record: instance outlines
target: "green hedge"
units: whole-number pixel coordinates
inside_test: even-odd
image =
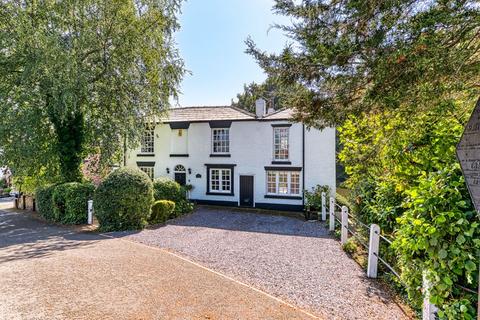
[[[53,216],[55,220],[64,224],[82,224],[87,223],[87,201],[93,197],[94,187],[91,183],[84,183],[72,182],[58,185],[54,188],[52,196],[53,208]]]
[[[154,192],[154,196],[156,200],[169,200],[175,202],[185,199],[185,193],[182,189],[179,183],[169,178],[163,177],[154,180],[153,184]]]
[[[103,182],[99,186],[95,192],[94,199],[94,204],[95,214],[100,224],[100,228],[104,231],[139,229],[145,226],[150,216],[153,199],[153,187],[151,179],[142,171],[138,169],[125,167],[116,170],[109,174]]]
[[[87,222],[87,201],[93,197],[94,187],[91,183],[86,183],[70,182],[72,183],[67,183],[37,188],[36,193],[36,203],[38,211],[45,219],[66,224],[81,224]]]
[[[51,184],[50,186],[46,186],[37,188],[35,194],[36,204],[39,214],[43,217],[48,220],[54,220],[54,214],[53,203],[52,198],[54,190],[56,186]]]
[[[161,223],[165,222],[166,220],[175,216],[174,212],[175,208],[175,202],[168,200],[159,200],[154,203],[152,207],[152,212],[149,221],[150,224],[154,224]]]
[[[169,200],[175,202],[175,216],[179,216],[182,214],[190,212],[193,210],[193,204],[189,202],[186,196],[187,187],[183,187],[175,181],[169,178],[165,177],[161,177],[154,180],[153,184],[154,190],[154,196],[155,200]]]

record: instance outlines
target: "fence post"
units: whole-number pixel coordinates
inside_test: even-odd
[[[330,231],[334,231],[335,227],[335,199],[332,197],[330,197],[329,206],[329,229]]]
[[[422,320],[435,320],[436,318],[436,314],[438,310],[436,306],[434,304],[430,303],[430,294],[431,284],[429,280],[427,278],[427,274],[425,270],[423,273],[423,296],[424,294],[422,313]]]
[[[89,224],[93,224],[93,200],[88,200],[88,216],[87,223]]]
[[[368,256],[367,277],[372,278],[377,278],[378,262],[379,247],[380,233],[380,227],[376,224],[371,224],[370,229],[369,243]]]
[[[321,210],[322,212],[322,216],[321,214],[322,221],[325,221],[326,219],[326,193],[324,192],[321,193],[322,206]]]
[[[342,206],[341,217],[341,225],[342,223],[341,230],[341,244],[343,245],[347,242],[348,236],[348,209],[346,206]]]

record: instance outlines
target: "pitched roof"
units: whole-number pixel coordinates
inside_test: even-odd
[[[244,110],[230,106],[194,106],[196,107],[191,107],[173,108],[169,110],[168,119],[164,119],[165,122],[180,122],[187,121],[191,122],[198,121],[225,120],[256,120],[255,115],[252,114]]]
[[[284,108],[286,109],[281,109],[272,113],[266,115],[263,119],[274,120],[288,120],[292,118],[293,114],[293,110],[292,109],[288,109]]]
[[[249,112],[239,108],[230,106],[194,106],[192,107],[187,107],[171,108],[168,113],[168,116],[162,119],[162,122],[205,122],[219,120],[223,121],[246,120],[290,120],[294,112],[290,109],[282,109],[266,115],[262,119],[257,119],[255,115]]]

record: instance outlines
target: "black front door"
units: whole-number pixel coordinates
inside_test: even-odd
[[[252,176],[240,176],[240,206],[244,206],[253,207],[254,197],[254,177]]]
[[[184,186],[186,183],[186,173],[176,173],[174,174],[175,178],[175,181],[181,185],[182,186]]]

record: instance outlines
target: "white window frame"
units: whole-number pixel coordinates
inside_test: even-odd
[[[141,153],[149,154],[153,154],[155,150],[155,131],[154,127],[147,126],[144,130],[141,140]]]
[[[211,167],[213,168],[209,168],[209,184],[208,188],[209,193],[220,193],[231,194],[233,189],[232,182],[233,181],[232,176],[232,170],[229,168],[217,168]],[[218,171],[218,182],[219,190],[215,190],[212,188],[213,184],[213,178],[212,180],[213,173],[214,171]],[[223,186],[224,188],[223,183],[224,181],[228,181],[229,183],[229,189],[224,191]],[[228,172],[228,174],[229,180],[225,180],[223,180],[223,172]]]
[[[300,171],[285,171],[267,170],[266,173],[266,195],[287,196],[301,196],[300,179]],[[280,193],[279,190],[279,178],[280,174],[287,174],[287,192],[285,193]],[[268,176],[269,178],[269,173],[274,173],[275,175],[275,192],[269,192],[269,183]],[[294,174],[298,175],[298,193],[292,193],[292,174]]]
[[[273,130],[273,159],[279,161],[288,161],[290,156],[290,150],[289,152],[290,146],[290,127],[286,127],[282,126],[283,127],[274,127]],[[279,151],[284,149],[281,148],[281,138],[280,139],[279,144],[276,144],[275,138],[276,136],[276,132],[279,131],[281,132],[282,130],[286,130],[287,148],[286,147],[287,156],[285,157],[277,156],[277,145],[279,149]],[[281,133],[280,136],[281,137]]]
[[[211,131],[211,153],[214,154],[229,154],[230,152],[230,128],[212,128]],[[227,131],[228,137],[228,138],[226,141],[226,145],[220,146],[221,147],[226,148],[226,151],[215,151],[214,144],[215,146],[215,139],[214,139],[216,130],[217,131],[220,131],[223,130]],[[220,143],[223,141],[219,141]]]
[[[142,171],[146,173],[149,177],[149,178],[153,180],[154,178],[154,167],[152,166],[139,166],[138,168]]]

